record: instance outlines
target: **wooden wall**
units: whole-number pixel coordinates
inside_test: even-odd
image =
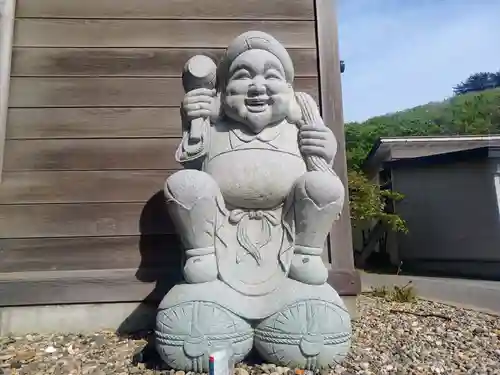
[[[180,167],[173,158],[180,134],[179,104],[183,95],[180,77],[183,64],[191,56],[200,52],[218,59],[229,42],[241,32],[254,29],[270,32],[288,47],[296,66],[296,88],[318,96],[318,71],[315,28],[314,0],[232,0],[183,0],[17,0],[8,117],[4,155],[3,181],[0,185],[0,294],[5,283],[18,279],[17,288],[3,288],[0,304],[123,301],[138,298],[149,286],[137,286],[137,297],[133,296],[135,277],[142,281],[156,281],[157,276],[146,271],[172,263],[178,266],[178,246],[171,223],[164,213],[161,189],[166,177]],[[88,281],[86,288],[60,291],[58,277],[79,277]],[[97,283],[94,274],[119,277],[108,289]],[[145,271],[133,275],[122,270],[138,270]],[[24,278],[13,275],[25,271]]]

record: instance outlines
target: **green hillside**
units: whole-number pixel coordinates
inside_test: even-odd
[[[412,136],[435,135],[469,135],[496,134],[500,133],[500,88],[456,96],[441,102],[435,102],[387,115],[372,118],[362,123],[346,123],[346,144],[349,167],[356,170],[360,165],[377,139],[386,136]]]

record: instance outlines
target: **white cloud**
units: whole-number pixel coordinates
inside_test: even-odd
[[[411,107],[444,98],[452,94],[452,87],[472,73],[480,71],[500,71],[500,24],[498,20],[500,0],[422,0],[418,1],[398,0],[341,0],[339,18],[341,56],[346,62],[346,70],[342,78],[345,121],[362,121],[370,117]]]

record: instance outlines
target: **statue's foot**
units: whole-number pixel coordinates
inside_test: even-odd
[[[195,301],[182,303],[168,308],[159,310],[156,321],[156,346],[161,357],[172,369],[198,372],[208,372],[209,354],[217,348],[228,347],[232,348],[236,362],[241,361],[250,351],[253,345],[253,329],[246,321],[219,305],[211,302]]]
[[[281,311],[262,321],[255,330],[255,346],[259,353],[267,360],[273,363],[286,366],[291,366],[313,370],[328,367],[341,362],[347,354],[350,348],[351,332],[350,316],[345,307],[329,302],[318,300],[303,300],[287,306]]]
[[[289,277],[303,283],[313,285],[322,285],[328,280],[328,271],[321,257],[323,251],[322,247],[317,249],[296,246],[295,253],[293,256],[290,268]]]
[[[216,280],[218,276],[217,262],[213,247],[211,248],[195,249],[187,250],[186,253],[187,259],[183,271],[184,278],[189,283],[202,283]]]

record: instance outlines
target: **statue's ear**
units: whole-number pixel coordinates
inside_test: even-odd
[[[302,110],[298,102],[295,93],[290,101],[288,117],[288,121],[295,124],[299,123],[302,119],[303,117]]]

